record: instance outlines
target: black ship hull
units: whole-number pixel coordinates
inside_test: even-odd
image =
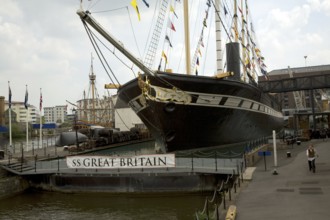
[[[279,131],[283,126],[283,117],[278,103],[268,94],[263,93],[256,85],[245,83],[235,80],[216,79],[211,77],[195,76],[158,72],[156,77],[142,75],[140,79],[135,79],[122,86],[118,91],[118,97],[133,109],[148,128],[158,144],[167,152],[200,148],[217,147],[225,145],[244,142],[270,136],[273,130]]]

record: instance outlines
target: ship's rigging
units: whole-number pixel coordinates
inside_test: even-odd
[[[249,8],[246,0],[240,0],[240,5],[236,1],[213,1],[207,0],[205,5],[205,17],[201,16],[202,30],[199,38],[196,44],[195,51],[193,55],[193,59],[189,61],[192,71],[200,75],[204,75],[202,69],[197,70],[196,65],[202,66],[202,59],[206,62],[208,48],[203,48],[206,34],[205,27],[210,29],[211,22],[207,22],[209,17],[214,17],[217,28],[217,42],[224,37],[220,38],[219,34],[224,33],[227,42],[235,41],[240,43],[242,50],[242,56],[240,59],[240,63],[242,71],[242,81],[248,82],[249,80],[256,81],[257,72],[262,74],[266,74],[266,66],[264,63],[264,59],[258,46],[256,40]],[[178,2],[168,0],[164,0],[159,2],[159,7],[155,7],[155,10],[158,10],[158,14],[156,22],[150,38],[145,57],[144,62],[135,58],[132,53],[123,52],[126,57],[128,55],[129,59],[134,59],[133,63],[143,72],[149,74],[154,75],[154,60],[158,54],[165,64],[165,70],[168,65],[171,55],[171,50],[173,52],[173,39],[179,37],[168,30],[169,22],[174,24],[178,11],[177,7],[172,7]],[[91,30],[88,26],[85,26],[86,30],[96,52],[105,70],[109,77],[112,84],[117,85],[121,84],[117,78],[109,63],[106,60],[98,43],[101,42],[116,58],[136,75],[134,67],[118,57],[116,50],[120,50],[116,46],[122,46],[121,42],[110,41],[118,49],[111,49],[102,42]],[[220,41],[216,52],[218,63],[214,74],[223,72],[227,65],[227,62],[221,63],[226,52],[220,49],[224,46]],[[163,39],[163,44],[162,48],[158,48],[159,39]],[[168,23],[165,31],[160,29],[166,22]],[[214,10],[215,16],[210,16],[210,9]],[[172,19],[165,18],[165,14],[172,17]],[[158,67],[160,70],[161,62]],[[229,8],[235,8],[232,10]]]
[[[89,84],[87,92],[84,89],[83,94],[83,98],[77,102],[77,105],[73,105],[77,108],[79,122],[82,126],[99,125],[106,127],[112,127],[113,117],[113,110],[114,106],[112,102],[111,97],[109,93],[101,97],[96,87],[96,76],[94,72],[93,63],[93,56],[91,56],[91,62],[89,76]],[[68,102],[72,105],[73,103]]]
[[[257,63],[262,65],[263,61],[260,51],[252,37],[253,33],[242,28],[248,27],[246,18],[248,14],[246,1],[241,0],[241,9],[235,1],[231,25],[229,29],[225,29],[223,20],[219,20],[228,38],[226,46],[226,63],[228,75],[221,75],[222,78],[203,76],[189,76],[191,64],[189,48],[190,43],[189,34],[185,34],[186,65],[187,70],[183,72],[189,75],[158,71],[148,67],[118,40],[97,22],[89,11],[83,11],[82,6],[77,12],[81,19],[95,48],[99,49],[93,34],[89,28],[90,26],[112,45],[119,51],[132,63],[143,72],[138,77],[119,86],[118,93],[118,98],[125,104],[131,107],[148,128],[156,140],[156,144],[164,151],[173,151],[177,149],[188,149],[213,146],[247,141],[253,138],[259,138],[281,128],[283,118],[280,107],[270,95],[264,94],[256,85],[256,80],[253,73]],[[189,33],[188,23],[188,0],[183,0],[185,33]],[[165,31],[164,38],[167,42],[167,49],[171,51],[174,36]],[[160,61],[164,63],[166,68],[169,60],[167,50],[163,47],[161,51]],[[172,33],[176,31],[173,20],[169,19],[166,28]],[[203,19],[202,25],[206,28],[209,11],[205,10],[204,15],[199,17]],[[136,0],[132,0],[132,5],[140,18],[140,12]],[[241,131],[239,136],[228,133],[230,129]],[[206,5],[209,10],[215,1],[207,0]],[[203,30],[199,42],[200,47],[205,39]],[[170,5],[170,15],[174,14],[176,9]],[[221,4],[220,8],[224,7],[224,15],[228,14],[225,6]],[[238,25],[241,21],[242,31],[239,32]],[[215,15],[221,17],[218,9]],[[242,19],[238,20],[238,10]],[[247,38],[243,37],[243,33],[247,33]],[[209,54],[204,51],[204,57]],[[243,58],[239,56],[243,53]]]
[[[186,51],[186,67],[193,69],[199,63],[202,56],[201,50],[204,48],[205,34],[205,28],[209,25],[207,22],[211,8],[216,9],[214,10],[216,23],[216,27],[224,30],[224,34],[227,42],[236,42],[241,45],[242,56],[239,60],[242,71],[240,79],[244,82],[256,84],[256,67],[259,67],[260,72],[266,74],[265,66],[263,60],[260,50],[256,43],[252,22],[247,24],[249,14],[248,10],[247,1],[241,0],[241,7],[238,6],[237,0],[231,1],[218,1],[205,0],[206,7],[204,16],[201,16],[202,29],[197,44],[194,56],[191,62],[189,56],[190,52]],[[164,18],[164,11],[167,10],[167,16],[174,16],[176,9],[169,0],[161,0],[157,19],[151,40],[149,44],[149,48],[144,62],[140,59],[135,57],[121,42],[117,40],[100,25],[91,15],[90,11],[83,12],[82,7],[76,12],[83,18],[82,21],[95,51],[111,82],[111,86],[117,88],[122,85],[117,78],[109,63],[105,57],[99,44],[101,44],[109,51],[125,66],[136,75],[134,69],[135,65],[144,73],[151,76],[158,76],[152,67],[153,60],[156,53],[161,32],[163,35],[163,46],[160,59],[159,70],[163,60],[165,64],[165,70],[169,59],[164,52],[172,49],[171,41],[174,35],[169,28],[169,26],[171,30],[174,26],[171,19],[167,19],[166,31],[160,31],[161,26],[166,22]],[[115,47],[111,50],[89,27],[86,22],[87,22],[101,35]],[[231,77],[234,74],[230,72],[216,72],[214,77],[219,78]],[[222,60],[226,52],[221,52],[222,46],[220,42],[217,46],[217,60]],[[127,64],[123,59],[118,56],[117,50],[124,54],[134,65]],[[176,91],[180,92],[180,88],[173,85],[165,79],[165,83],[171,86]],[[221,63],[216,66],[223,71],[227,64],[226,62]],[[244,45],[244,34],[246,34],[247,41]],[[241,21],[237,18],[240,11]],[[207,54],[205,50],[204,60],[206,60]],[[191,70],[186,70],[186,73],[191,73]],[[241,25],[241,32],[237,31]],[[162,82],[164,79],[157,78]],[[216,33],[222,31],[217,29]],[[149,85],[147,82],[142,85]],[[186,4],[187,9],[187,0],[185,0]],[[180,94],[184,94],[183,90]],[[176,0],[173,4],[176,5]],[[134,38],[136,43],[135,33]],[[189,44],[184,47],[189,47]]]

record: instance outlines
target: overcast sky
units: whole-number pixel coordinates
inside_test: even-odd
[[[40,87],[42,90],[44,107],[67,104],[66,100],[73,102],[83,98],[83,91],[87,91],[89,87],[88,75],[90,71],[91,53],[93,49],[83,26],[75,11],[79,8],[79,0],[2,0],[0,10],[0,96],[4,96],[8,101],[8,81],[10,81],[13,101],[24,101],[25,85],[28,85],[29,97],[29,104],[39,107]],[[269,71],[290,67],[299,67],[316,65],[325,65],[330,64],[330,0],[252,0],[249,6],[259,44]],[[108,10],[128,6],[129,14],[126,8],[119,9],[108,13],[96,13],[95,15],[104,26],[114,31],[116,36],[139,57],[144,57],[146,35],[149,31],[147,23],[151,21],[156,0],[147,0],[151,8],[147,8],[141,0],[137,0],[141,16],[141,21],[137,22],[137,16],[130,4],[130,0],[117,1],[113,0],[99,0],[85,1],[84,8],[94,11]],[[94,69],[98,91],[101,96],[108,93],[103,88],[105,83],[111,82],[95,56],[94,63]],[[133,77],[134,73],[126,68],[110,62],[115,58],[109,55],[110,63],[121,84]],[[136,46],[129,18],[131,18],[136,40],[140,45],[138,50]],[[194,0],[193,5],[200,5],[199,0]],[[173,50],[173,57],[181,52]],[[207,67],[215,68],[215,62]],[[169,66],[175,70],[180,69],[173,66]],[[115,90],[109,92],[115,95]],[[73,107],[69,104],[69,110]],[[208,52],[212,50],[208,47]]]

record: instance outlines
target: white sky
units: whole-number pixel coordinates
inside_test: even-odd
[[[111,83],[97,58],[82,24],[76,12],[79,6],[79,0],[2,0],[0,10],[0,95],[8,99],[8,81],[10,81],[13,101],[24,101],[25,85],[28,85],[29,97],[29,104],[39,107],[40,88],[42,88],[43,98],[43,107],[48,107],[67,104],[66,100],[73,102],[83,98],[83,91],[89,88],[90,53],[94,53],[94,71],[96,75],[98,92],[101,96],[107,93],[103,88],[105,83]],[[260,47],[268,67],[268,71],[285,68],[289,65],[293,67],[305,66],[305,61],[308,66],[330,64],[330,43],[328,39],[330,35],[330,0],[250,0],[249,7]],[[149,10],[141,0],[137,0],[141,15],[141,22],[137,21],[136,13],[130,5],[130,0],[117,1],[113,0],[97,0],[85,1],[84,8],[89,8],[90,4],[98,3],[90,9],[93,11],[108,10],[128,5],[129,12],[139,46],[140,54],[144,55],[145,42],[156,1],[152,0],[146,0],[150,5]],[[114,33],[134,53],[138,56],[126,8],[112,12],[95,14],[101,24]],[[134,75],[126,68],[117,64],[113,56],[108,55],[111,67],[122,84]],[[183,45],[176,43],[175,38],[179,38],[183,35],[178,30],[173,35],[173,44],[180,47],[172,50],[168,56],[174,60],[175,65],[168,64],[174,71],[179,71],[183,64],[178,68],[177,61]],[[212,72],[215,67],[215,63],[212,58],[212,62],[204,72]],[[204,5],[204,1],[193,0],[193,6]],[[195,39],[199,35],[199,31],[195,32]],[[212,48],[208,48],[208,53],[212,54]],[[157,64],[160,59],[156,58]],[[206,50],[201,53],[206,54]],[[112,95],[116,91],[111,91]],[[69,104],[69,109],[73,108]]]

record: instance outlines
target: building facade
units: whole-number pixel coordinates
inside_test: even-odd
[[[45,123],[63,123],[67,118],[67,105],[59,105],[61,106],[49,107],[45,107],[43,108],[44,112],[44,117]]]
[[[36,107],[32,105],[28,105],[28,109],[25,108],[24,102],[20,102],[12,101],[11,105],[11,109],[15,114],[16,118],[15,119],[13,118],[11,119],[19,123],[26,122],[27,119],[29,123],[39,123],[40,117],[40,113]],[[6,112],[9,108],[9,104],[7,100],[5,103],[5,110]]]

